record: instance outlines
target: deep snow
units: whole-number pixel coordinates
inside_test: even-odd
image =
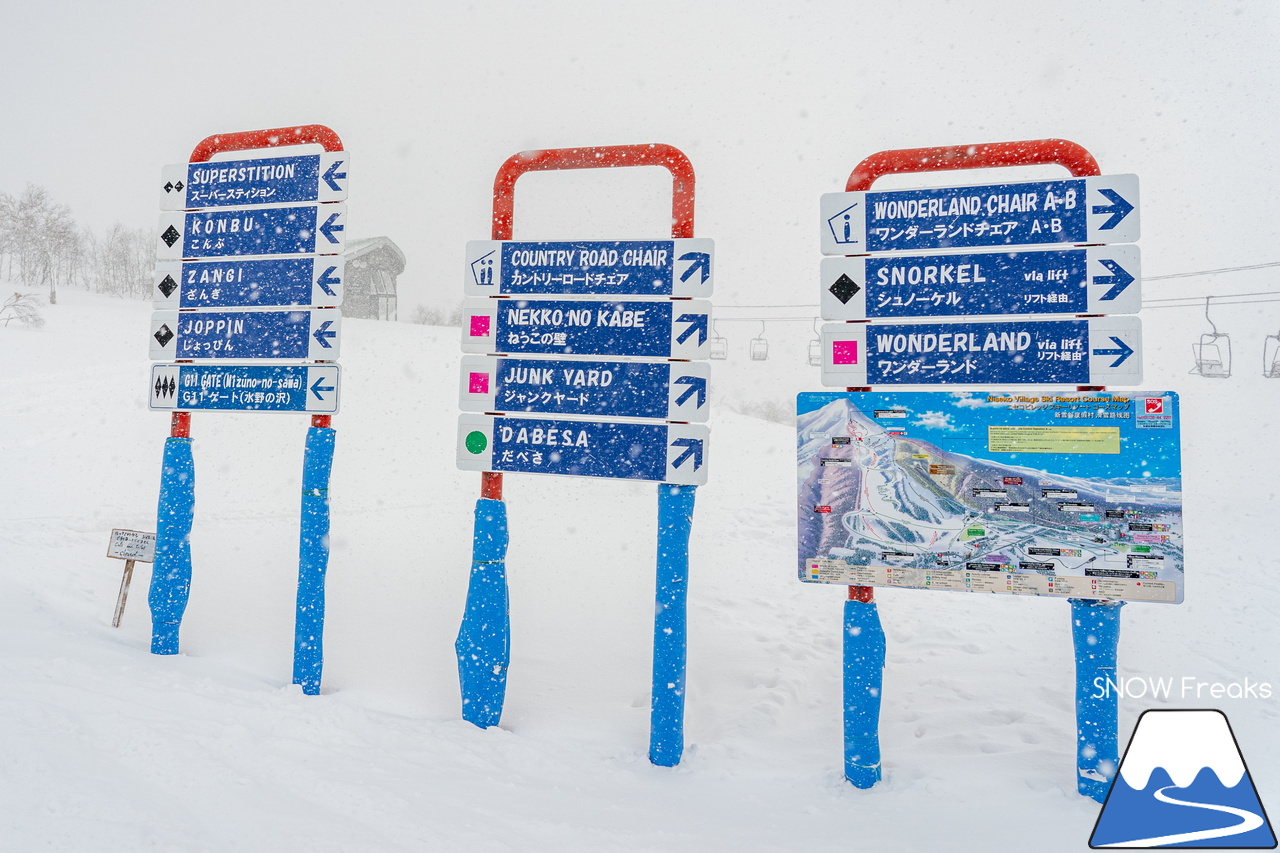
[[[147,305],[64,290],[44,329],[0,328],[0,839],[4,850],[136,851],[703,850],[1084,850],[1099,807],[1074,792],[1072,669],[1067,605],[1061,601],[892,590],[877,591],[889,642],[882,729],[886,780],[872,791],[856,791],[841,780],[840,643],[842,587],[808,586],[794,579],[794,428],[736,414],[729,405],[819,389],[815,371],[779,345],[772,361],[714,363],[713,471],[698,495],[692,546],[686,754],[678,769],[659,769],[646,762],[656,494],[652,484],[508,476],[513,654],[503,727],[483,731],[461,721],[452,644],[465,598],[472,508],[479,478],[453,469],[459,330],[347,320],[342,361],[346,372],[334,475],[324,693],[312,698],[289,686],[303,416],[198,414],[193,417],[197,478],[193,589],[176,658],[149,655],[148,565],[139,564],[122,628],[109,627],[122,563],[103,557],[111,527],[153,528],[160,453],[169,418],[145,410]],[[1269,380],[1243,375],[1218,383],[1184,375],[1195,312],[1147,312],[1147,388],[1183,392],[1187,602],[1124,608],[1120,675],[1280,683],[1280,635],[1272,612],[1280,586],[1273,534],[1272,432],[1280,407]],[[1229,715],[1265,804],[1280,802],[1280,699],[1210,700],[1121,700],[1122,743],[1145,707],[1222,707]]]

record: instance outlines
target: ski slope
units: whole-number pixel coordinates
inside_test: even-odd
[[[698,491],[691,559],[686,757],[677,769],[654,768],[646,761],[656,496],[653,484],[508,476],[513,651],[503,726],[483,731],[462,722],[452,645],[464,603],[477,476],[454,470],[458,329],[345,320],[343,409],[337,416],[324,692],[308,698],[290,684],[303,416],[196,414],[192,422],[197,473],[193,587],[178,657],[149,655],[148,564],[139,564],[122,627],[109,627],[122,564],[104,557],[111,527],[153,529],[160,456],[169,418],[145,409],[147,305],[64,290],[44,329],[0,328],[0,848],[15,851],[597,851],[994,850],[1083,850],[1099,806],[1075,793],[1073,685],[1068,609],[1062,601],[878,590],[889,645],[882,726],[885,782],[861,792],[841,780],[841,589],[804,585],[795,580],[795,429],[734,413],[746,402],[788,402],[819,383],[801,355],[808,335],[777,342],[770,362],[714,362],[711,482]],[[1280,384],[1246,374],[1220,383],[1186,376],[1186,343],[1199,331],[1193,311],[1146,315],[1147,387],[1183,393],[1187,597],[1184,605],[1124,608],[1119,675],[1280,682],[1280,562],[1275,558],[1273,428],[1280,419]],[[1215,700],[1229,715],[1265,802],[1280,802],[1279,700]],[[1125,698],[1120,701],[1122,743],[1145,707],[1207,707],[1176,692],[1173,699]]]

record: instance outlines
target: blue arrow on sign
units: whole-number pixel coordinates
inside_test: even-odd
[[[697,271],[701,272],[700,282],[705,283],[710,275],[710,267],[711,261],[709,253],[701,252],[688,252],[679,257],[679,261],[693,261],[680,277],[680,281],[685,282]]]
[[[331,345],[328,340],[336,337],[337,333],[329,329],[334,321],[326,320],[313,332],[313,336],[322,347],[331,349]]]
[[[673,441],[670,446],[686,448],[672,463],[672,468],[680,468],[685,461],[692,458],[693,462],[693,470],[697,470],[702,466],[703,454],[703,443],[701,439],[687,438],[681,438]]]
[[[1113,285],[1098,301],[1112,301],[1118,296],[1131,284],[1135,281],[1134,276],[1129,273],[1114,260],[1104,259],[1098,262],[1104,266],[1113,274],[1108,276],[1094,276],[1093,283],[1101,285]]]
[[[1134,210],[1134,206],[1113,189],[1103,188],[1098,191],[1105,197],[1113,203],[1109,205],[1093,205],[1092,214],[1110,214],[1109,218],[1102,224],[1098,226],[1099,230],[1112,230],[1130,213]]]
[[[337,180],[343,180],[347,178],[347,174],[345,171],[340,173],[335,171],[346,161],[338,160],[331,164],[322,176],[324,181],[335,191],[341,191],[343,188],[336,183]]]
[[[341,279],[336,276],[336,266],[328,266],[316,280],[316,284],[325,293],[330,296],[336,297],[336,292],[330,288],[330,285],[336,285],[341,283]]]
[[[677,337],[677,343],[684,343],[697,330],[699,347],[707,342],[709,327],[709,317],[705,314],[683,314],[676,318],[676,322],[692,324]]]
[[[318,229],[330,242],[336,245],[339,241],[333,234],[333,232],[344,231],[346,227],[335,223],[337,219],[341,214],[339,213],[333,213],[327,219]]]
[[[336,387],[332,385],[324,385],[320,384],[324,381],[324,376],[320,376],[310,387],[310,391],[315,394],[316,398],[320,400],[324,400],[322,393],[336,391]]]
[[[1119,357],[1109,366],[1117,367],[1133,354],[1134,350],[1124,343],[1120,338],[1113,336],[1109,336],[1111,341],[1117,345],[1117,348],[1109,349],[1093,349],[1091,354],[1103,356],[1109,356],[1114,355]]]
[[[676,405],[682,405],[692,396],[696,393],[697,397],[696,408],[700,408],[705,404],[707,385],[706,378],[694,376],[681,376],[674,380],[673,384],[690,386],[676,400]]]

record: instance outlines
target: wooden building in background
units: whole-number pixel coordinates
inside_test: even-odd
[[[345,292],[342,310],[344,317],[350,317],[392,321],[397,320],[397,277],[405,270],[406,262],[404,254],[392,240],[385,236],[350,240],[344,253],[345,265]]]

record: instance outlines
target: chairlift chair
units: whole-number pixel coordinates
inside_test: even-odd
[[[814,325],[815,337],[809,342],[808,349],[808,355],[807,359],[810,366],[822,366],[822,344],[820,336],[817,329],[817,323],[816,319]]]
[[[1263,377],[1268,378],[1280,378],[1280,333],[1265,336],[1264,342],[1263,365]]]
[[[760,361],[768,360],[768,341],[764,338],[765,322],[761,320],[762,326],[761,332],[759,336],[751,339],[749,343],[749,353],[751,360]]]
[[[713,321],[712,330],[713,334],[709,341],[709,358],[713,360],[727,360],[728,356],[728,344],[727,339],[719,334]]]
[[[1189,373],[1198,374],[1207,378],[1228,378],[1231,374],[1231,345],[1229,335],[1219,332],[1209,315],[1209,305],[1211,297],[1206,297],[1205,319],[1210,323],[1212,331],[1202,334],[1198,343],[1192,345],[1195,365]]]

